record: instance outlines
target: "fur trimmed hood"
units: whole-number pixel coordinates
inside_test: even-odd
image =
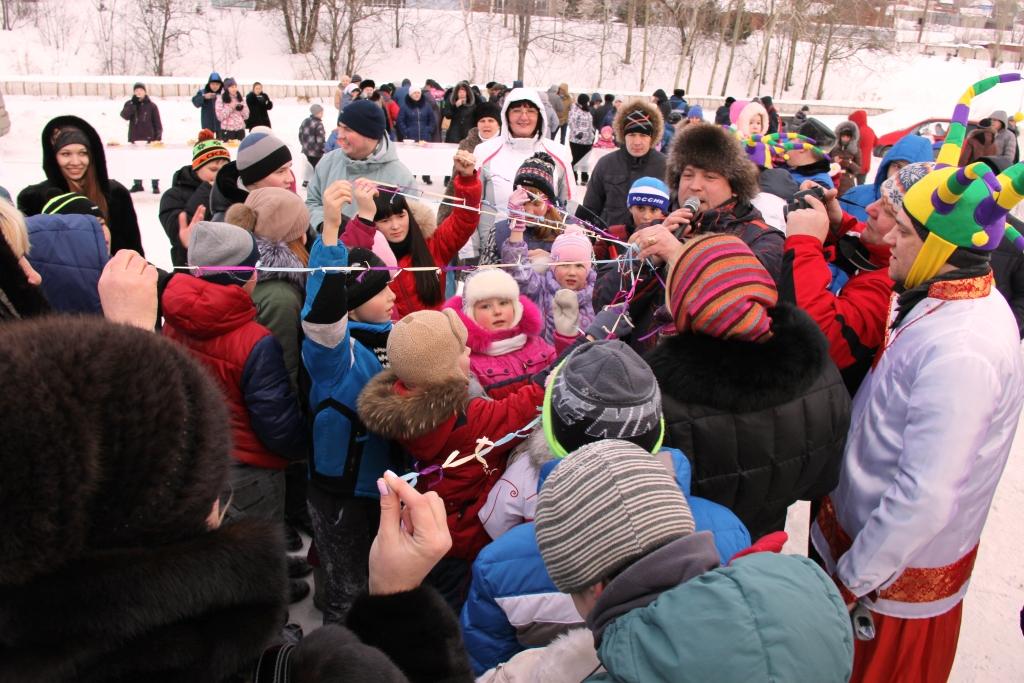
[[[518,325],[512,328],[496,331],[485,330],[463,311],[463,298],[459,296],[452,297],[443,307],[453,309],[467,328],[468,336],[466,344],[474,354],[485,353],[494,342],[507,339],[523,333],[528,337],[535,337],[541,334],[543,327],[543,320],[536,305],[524,295],[519,295],[519,302],[522,307],[522,315]]]
[[[654,123],[654,129],[652,149],[656,143],[662,139],[664,131],[664,121],[661,113],[656,105],[640,98],[620,106],[613,119],[612,125],[618,145],[623,145],[625,140],[624,128],[626,116],[635,111],[641,111]]]
[[[456,380],[423,391],[400,393],[396,385],[398,377],[392,370],[385,370],[375,376],[360,393],[356,407],[360,418],[369,430],[388,439],[403,441],[412,440],[427,434],[455,415],[464,412],[470,401],[470,395],[467,382]]]
[[[296,268],[303,268],[302,264],[286,243],[282,242],[270,241],[257,237],[256,241],[261,265],[269,267]],[[258,271],[258,282],[273,280],[281,280],[290,282],[304,291],[306,276],[305,272],[284,272]]]
[[[734,412],[748,412],[786,403],[808,390],[831,362],[824,335],[806,313],[790,304],[781,303],[769,311],[773,336],[764,343],[717,339],[706,335],[687,333],[667,338],[646,356],[664,394],[682,403],[703,405]]]
[[[420,229],[424,239],[428,239],[433,235],[437,228],[437,214],[435,210],[426,204],[417,200],[407,199],[407,204]]]
[[[853,121],[848,120],[838,123],[834,130],[836,140],[839,141],[844,132],[850,134],[852,138],[850,145],[856,148],[859,144],[860,132],[857,126]]]
[[[755,100],[747,103],[738,114],[737,118],[733,122],[739,132],[745,137],[750,135],[750,128],[751,122],[755,119],[760,119],[761,123],[761,134],[767,134],[769,126],[769,117],[766,108],[759,102]]]
[[[219,681],[246,669],[259,656],[284,622],[287,586],[281,525],[247,519],[174,544],[101,551],[81,558],[57,571],[15,588],[0,588],[0,636],[6,654],[0,662],[0,680],[74,680]]]
[[[749,203],[759,193],[757,169],[744,152],[738,139],[722,127],[708,123],[687,124],[673,139],[666,165],[666,183],[669,188],[672,207],[678,206],[678,187],[680,177],[685,166],[690,165],[720,173],[728,180],[734,195],[744,203]]]

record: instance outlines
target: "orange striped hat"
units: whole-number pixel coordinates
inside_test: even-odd
[[[768,309],[777,304],[778,294],[774,281],[746,244],[736,236],[723,234],[705,234],[686,241],[682,255],[672,267],[666,289],[666,300],[679,332],[691,331],[722,339],[735,339],[753,342],[765,342],[771,337]]]

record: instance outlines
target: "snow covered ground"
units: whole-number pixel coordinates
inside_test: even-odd
[[[1021,680],[1024,669],[1024,650],[1018,617],[1024,598],[1024,571],[1020,565],[1019,524],[1024,501],[1024,433],[1017,440],[994,503],[982,542],[971,588],[965,602],[964,621],[953,680],[964,683]],[[39,134],[46,121],[55,116],[71,113],[84,117],[96,127],[105,141],[125,142],[127,124],[118,116],[122,102],[96,98],[48,98],[8,97],[6,103],[12,119],[12,133],[0,139],[0,183],[14,195],[24,186],[43,180]],[[191,155],[186,142],[195,137],[199,127],[199,113],[188,100],[159,101],[168,147],[181,149],[180,166],[190,162]],[[133,195],[148,259],[160,267],[170,267],[168,244],[156,216],[159,197],[148,192]],[[956,98],[933,94],[929,97],[869,120],[879,135],[914,122],[928,113],[948,114]],[[308,111],[309,102],[279,99],[270,115],[276,132],[292,147],[294,159],[301,160],[297,139],[298,126]],[[1021,90],[1015,85],[979,97],[974,110],[982,115],[995,108],[1017,109]],[[807,505],[796,505],[791,510],[788,528],[791,534],[790,550],[801,553],[806,547]],[[309,631],[320,623],[309,598],[302,604],[293,607],[292,614]],[[115,178],[128,186],[134,177],[151,178],[145,159],[149,151],[139,150],[139,171]],[[969,78],[946,88],[958,95],[969,83]],[[331,103],[324,102],[328,127],[335,117]],[[160,177],[163,190],[170,186],[170,175]],[[297,176],[302,177],[301,165],[297,164]],[[837,121],[826,119],[831,126]]]

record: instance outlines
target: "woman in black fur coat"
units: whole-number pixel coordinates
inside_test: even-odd
[[[188,681],[192,683],[245,680],[284,624],[287,583],[281,526],[251,519],[220,526],[230,448],[227,413],[219,390],[194,360],[169,341],[149,332],[96,319],[52,317],[0,326],[0,373],[8,390],[0,393],[0,515],[7,525],[0,544],[0,681]],[[417,585],[450,545],[443,504],[435,494],[421,495],[391,474],[382,491],[382,530],[371,553],[371,591],[349,617],[350,630],[332,629],[296,646],[273,646],[263,665],[284,664],[262,681],[472,681],[456,618],[436,593]],[[343,671],[345,679],[328,676]]]
[[[825,338],[808,314],[788,304],[779,302],[775,282],[738,236],[709,234],[693,238],[682,245],[660,226],[638,232],[643,256],[659,253],[671,265],[667,287],[667,301],[678,333],[663,340],[646,358],[661,386],[666,430],[665,445],[681,449],[693,463],[692,493],[729,507],[744,523],[754,538],[784,528],[787,508],[798,500],[817,500],[835,487],[849,423],[850,399],[837,369],[829,357]]]

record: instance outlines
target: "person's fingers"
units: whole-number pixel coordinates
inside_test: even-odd
[[[825,207],[823,203],[816,197],[812,195],[806,195],[804,198],[810,208],[816,211],[824,211]]]
[[[401,504],[399,498],[394,492],[397,482],[408,485],[391,472],[386,472],[382,478],[378,479],[378,487],[380,491],[380,520],[378,535],[382,540],[386,541],[394,538],[398,532],[401,519]],[[388,494],[384,496],[384,490],[389,490]]]
[[[424,498],[428,501],[434,521],[434,525],[438,528],[447,528],[447,513],[444,502],[435,491],[428,491]]]
[[[838,198],[838,190],[834,188],[830,189],[824,189],[824,197],[826,202],[829,202]]]
[[[188,227],[189,223],[189,219],[187,216],[186,212],[182,211],[178,214],[179,231],[184,231]]]
[[[819,186],[819,184],[812,180],[804,180],[799,186],[799,190],[806,190],[814,188]]]

